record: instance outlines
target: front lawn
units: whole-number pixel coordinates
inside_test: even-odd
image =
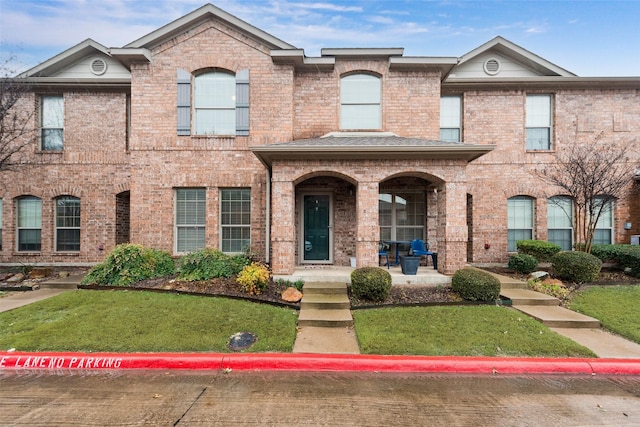
[[[437,307],[409,307],[360,310],[353,312],[357,337],[363,354],[416,355],[442,356],[447,355],[470,356],[527,356],[558,357],[596,357],[590,350],[550,330],[540,323],[514,310],[495,306],[441,306]]]
[[[570,302],[569,307],[573,310],[598,319],[605,328],[628,339],[640,343],[640,285],[633,286],[621,286],[591,287],[576,293]]]
[[[227,346],[230,336],[239,332],[252,332],[258,339],[248,351],[255,352],[291,352],[296,333],[297,314],[294,310],[232,299],[133,291],[95,291],[79,290],[65,293],[55,297],[0,314],[0,349],[5,350],[12,348],[22,351],[140,352],[230,352]]]

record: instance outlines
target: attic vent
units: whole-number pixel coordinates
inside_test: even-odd
[[[492,58],[485,61],[484,66],[484,70],[486,74],[491,75],[495,75],[499,73],[501,69],[501,64],[497,59],[493,58]]]
[[[103,59],[99,58],[97,58],[92,61],[90,65],[91,72],[96,75],[102,75],[106,72],[107,68],[107,64]]]

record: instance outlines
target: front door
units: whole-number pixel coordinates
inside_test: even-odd
[[[311,195],[303,195],[303,216],[302,221],[303,227],[302,258],[302,262],[328,263],[332,263],[332,243],[331,208],[331,196],[327,194],[313,194]]]

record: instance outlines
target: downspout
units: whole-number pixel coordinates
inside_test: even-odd
[[[265,226],[266,232],[265,249],[266,247],[265,260],[268,265],[270,262],[270,228],[271,218],[270,214],[271,208],[271,170],[267,166],[266,171],[266,228]]]

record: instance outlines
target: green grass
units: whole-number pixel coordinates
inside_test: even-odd
[[[0,314],[0,350],[14,348],[20,351],[145,352],[230,352],[226,346],[231,335],[240,332],[253,332],[258,339],[248,351],[255,352],[291,352],[296,333],[297,313],[293,310],[231,299],[145,292],[119,291],[95,291],[77,290]]]
[[[633,286],[592,287],[579,292],[573,297],[570,303],[570,309],[597,318],[605,328],[628,339],[640,343],[640,285]]]
[[[508,308],[493,306],[449,306],[445,307],[413,307],[358,310],[353,312],[356,331],[362,354],[416,355],[501,356],[590,357],[596,357],[590,350],[550,330],[540,323],[522,314]]]

